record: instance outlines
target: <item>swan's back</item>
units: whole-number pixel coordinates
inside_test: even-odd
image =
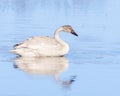
[[[61,45],[53,38],[49,37],[37,36],[39,37],[32,37],[20,43],[15,45],[14,48],[19,48],[26,47],[36,49],[41,48],[45,48],[43,49],[48,48],[53,48]]]
[[[51,37],[47,37],[39,36],[37,37],[33,37],[26,40],[25,41],[15,45],[14,48],[16,49],[12,51],[15,52],[13,53],[19,54],[23,56],[25,55],[29,55],[30,57],[30,55],[41,56],[60,56],[66,53],[65,51],[67,50],[62,48],[65,47],[61,45],[53,36],[53,38]]]

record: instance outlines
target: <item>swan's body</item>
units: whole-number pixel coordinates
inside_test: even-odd
[[[63,26],[57,29],[54,34],[54,37],[47,37],[39,36],[30,38],[21,43],[17,44],[14,46],[14,50],[12,50],[12,52],[21,56],[30,56],[34,57],[45,56],[62,56],[68,53],[69,49],[69,48],[68,44],[64,42],[64,41],[59,38],[59,32],[64,31],[71,33],[77,36],[78,36],[73,30],[71,26],[67,25]]]

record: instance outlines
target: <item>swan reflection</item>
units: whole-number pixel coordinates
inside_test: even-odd
[[[64,86],[68,86],[71,85],[75,78],[75,76],[73,76],[68,80],[62,81],[64,80],[60,80],[60,74],[66,70],[68,68],[69,64],[68,60],[64,57],[47,57],[33,58],[23,57],[19,57],[15,60],[15,64],[14,67],[17,68],[21,69],[21,70],[30,74],[45,75],[51,75],[55,78],[56,82]]]

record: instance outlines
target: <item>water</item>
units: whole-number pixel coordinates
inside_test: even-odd
[[[119,12],[120,6],[119,7],[120,1],[118,0],[59,0],[61,1],[55,0],[8,0],[0,0],[0,33],[1,31],[0,40],[0,79],[0,96],[54,96],[120,96],[120,91],[119,93],[120,85],[120,38],[119,28],[120,16]],[[62,33],[60,35],[70,46],[70,52],[65,57],[47,58],[17,58],[16,55],[12,54],[9,52],[13,47],[13,45],[24,40],[29,37],[41,35],[53,36],[54,31],[59,27],[67,24],[72,25],[74,29],[79,36],[78,38],[70,34]]]

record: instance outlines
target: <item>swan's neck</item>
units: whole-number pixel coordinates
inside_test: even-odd
[[[54,37],[57,41],[58,42],[63,45],[67,45],[59,36],[59,32],[63,31],[63,29],[61,28],[59,28],[55,31],[54,36]]]

